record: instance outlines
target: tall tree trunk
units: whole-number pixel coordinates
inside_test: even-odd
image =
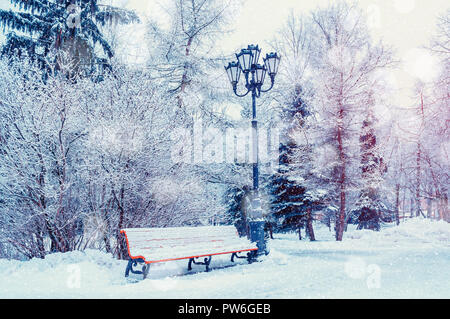
[[[443,211],[443,219],[448,222],[450,222],[450,214],[448,208],[448,196],[446,190],[444,190],[443,201],[442,209]]]
[[[326,218],[326,225],[331,233],[331,216],[328,215]]]
[[[340,169],[340,176],[338,181],[340,193],[340,206],[337,218],[336,219],[336,240],[342,242],[345,223],[346,201],[346,168],[344,152],[343,138],[342,134],[343,129],[342,127],[344,111],[342,105],[339,112],[338,126],[337,135],[339,155]]]
[[[415,210],[416,217],[420,217],[421,205],[420,191],[421,179],[421,145],[419,141],[417,148],[416,169],[416,182],[415,203]]]
[[[38,230],[35,235],[36,235],[37,246],[39,251],[39,258],[44,259],[46,254],[45,252],[45,248],[43,236],[42,232],[39,230]]]
[[[125,211],[124,208],[124,185],[122,185],[120,190],[119,197],[118,199],[114,190],[113,194],[119,213],[119,218],[116,233],[116,240],[117,244],[116,245],[117,255],[119,259],[123,259],[126,258],[126,254],[127,252],[123,238],[122,233],[121,235],[120,230],[124,228]]]
[[[178,105],[180,108],[184,105],[183,96],[185,92],[187,86],[189,82],[188,75],[188,66],[187,61],[185,64],[180,86],[180,92],[178,96],[177,95]],[[186,47],[185,52],[185,56],[188,57],[190,56],[190,52],[193,40],[193,37],[189,37]]]
[[[431,197],[428,196],[427,199],[427,218],[430,219],[432,218],[432,201]]]
[[[315,236],[313,228],[313,222],[312,217],[311,210],[309,207],[307,210],[307,227],[310,240],[311,241],[315,241]]]
[[[274,239],[273,236],[273,227],[271,223],[268,223],[268,227],[270,238],[270,239]]]
[[[417,145],[416,171],[416,188],[415,197],[416,208],[415,206],[416,212],[415,211],[416,217],[419,217],[421,213],[421,196],[420,192],[421,180],[421,166],[422,156],[421,133],[423,132],[419,132],[418,140]],[[421,121],[421,131],[424,126],[425,122],[424,105],[424,99],[423,90],[421,90],[420,95],[421,104],[420,105],[420,111],[422,116]]]
[[[406,215],[406,189],[407,188],[403,187],[403,192],[402,205],[402,209],[403,215],[402,213],[403,219],[403,221],[405,221]]]
[[[400,223],[400,218],[399,214],[400,206],[400,184],[397,183],[396,186],[396,202],[395,215],[397,227]]]
[[[437,213],[435,218],[439,220],[441,220],[445,217],[443,215],[442,204],[442,200],[440,192],[438,189],[436,189],[435,194],[437,205],[436,204]]]
[[[65,223],[65,219],[64,215],[65,205],[64,201],[66,189],[66,168],[67,164],[66,155],[63,138],[63,131],[65,127],[66,120],[65,107],[60,113],[61,124],[58,133],[58,142],[60,157],[57,161],[57,170],[59,186],[58,203],[55,216],[53,225],[55,226],[53,230],[57,237],[58,241],[57,246],[57,250],[60,252],[65,252],[69,251],[68,241],[67,226]]]

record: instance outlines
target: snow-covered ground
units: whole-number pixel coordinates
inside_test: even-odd
[[[212,272],[204,273],[204,266],[195,266],[194,272],[187,272],[187,261],[169,262],[152,266],[148,279],[143,282],[137,274],[124,279],[124,272],[127,262],[115,260],[110,255],[94,250],[49,255],[44,261],[36,259],[25,262],[0,260],[0,298],[172,298],[176,299],[211,298],[359,298],[450,298],[450,223],[422,220],[408,220],[399,227],[386,227],[380,232],[348,230],[342,243],[333,241],[333,235],[327,228],[316,225],[317,242],[298,241],[296,234],[279,234],[270,242],[271,252],[263,261],[249,265],[243,259],[230,267],[229,256],[212,258]]]

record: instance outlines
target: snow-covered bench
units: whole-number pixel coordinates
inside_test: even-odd
[[[151,264],[161,262],[188,259],[188,271],[192,270],[192,264],[201,265],[205,265],[208,272],[212,256],[216,255],[231,254],[231,262],[234,262],[234,258],[246,258],[250,264],[256,257],[257,246],[246,238],[240,237],[239,236],[234,226],[204,226],[200,227],[151,228],[140,228],[124,229],[120,231],[125,237],[130,259],[125,272],[125,276],[128,277],[130,271],[135,274],[143,274],[144,279],[146,278]],[[139,263],[143,265],[141,271],[132,269]],[[239,256],[238,253],[247,253],[247,256]],[[199,258],[204,258],[203,262],[195,260]]]

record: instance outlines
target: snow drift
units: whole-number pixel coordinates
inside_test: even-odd
[[[194,268],[194,272],[187,272],[187,261],[177,261],[152,265],[148,279],[143,281],[137,276],[123,277],[127,261],[115,260],[112,255],[94,250],[52,254],[43,259],[35,259],[28,261],[0,260],[0,298],[219,298],[431,298],[450,298],[450,274],[448,268],[450,260],[450,224],[419,219],[406,220],[399,227],[389,226],[378,232],[355,230],[351,224],[343,242],[334,242],[332,233],[325,227],[316,224],[318,242],[298,241],[297,234],[275,234],[275,239],[270,242],[271,253],[260,262],[249,265],[244,261],[238,261],[235,266],[230,263],[228,255],[213,259],[211,273],[203,272],[204,267]]]

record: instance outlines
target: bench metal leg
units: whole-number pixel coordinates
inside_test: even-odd
[[[130,272],[132,268],[133,261],[134,260],[130,259],[127,265],[125,273],[125,277],[128,277],[129,276],[129,272]]]
[[[250,264],[255,261],[256,261],[257,257],[257,251],[250,251],[249,253],[248,251],[247,258],[249,264]]]
[[[146,265],[144,261],[145,260],[139,259],[134,259],[136,260],[130,259],[127,265],[125,273],[125,277],[128,277],[130,272],[134,274],[144,274],[144,280],[146,276],[145,272],[149,273],[148,272],[149,268],[149,265]],[[139,261],[139,263],[144,263],[144,266],[142,267],[142,271],[136,270],[132,267],[136,267]]]
[[[150,267],[150,264],[145,264],[143,267],[143,279],[145,280],[147,278]]]
[[[205,265],[206,267],[206,272],[209,272],[209,266],[211,262],[212,256],[209,256],[209,258],[204,258],[204,262],[196,262],[194,258],[189,259],[188,266],[188,271],[191,271],[192,269],[192,263],[196,265]]]
[[[248,263],[251,263],[256,260],[256,251],[249,251],[246,256],[239,256],[238,253],[233,253],[231,257],[231,262],[234,262],[234,258],[245,259],[247,259]]]
[[[205,258],[204,261],[205,266],[206,264],[206,272],[209,272],[210,269],[209,268],[210,263],[212,258],[212,256],[209,256],[209,259]]]
[[[243,259],[248,259],[248,254],[245,256],[239,256],[238,253],[232,253],[231,260],[231,262],[235,262],[234,258]]]

